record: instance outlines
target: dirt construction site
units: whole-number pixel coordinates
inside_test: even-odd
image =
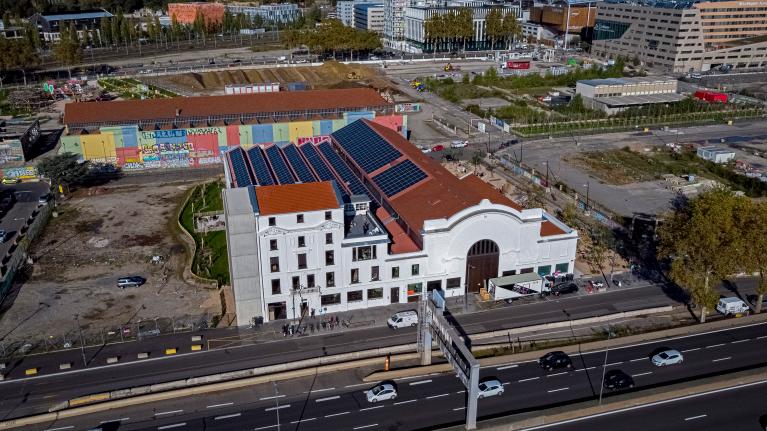
[[[98,187],[77,191],[58,204],[57,212],[31,250],[32,262],[14,290],[12,301],[6,301],[0,321],[0,333],[7,343],[22,340],[41,347],[28,338],[44,339],[55,349],[77,337],[77,321],[89,336],[112,330],[119,334],[132,331],[112,328],[135,327],[140,321],[151,321],[155,327],[165,326],[186,327],[221,312],[219,290],[183,280],[183,270],[188,256],[177,225],[177,212],[192,184],[137,185]],[[139,288],[117,288],[117,277],[134,275],[143,277],[148,281]]]

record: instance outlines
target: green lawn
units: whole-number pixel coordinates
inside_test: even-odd
[[[224,210],[221,194],[223,184],[219,182],[213,182],[193,188],[191,197],[182,211],[180,221],[185,230],[194,238],[196,245],[196,251],[192,265],[192,271],[198,276],[216,280],[221,284],[229,284],[229,274],[226,235],[224,231],[210,232],[206,234],[199,234],[194,231],[193,220],[194,213]]]

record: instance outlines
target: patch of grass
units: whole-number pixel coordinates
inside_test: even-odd
[[[204,233],[197,233],[194,229],[194,213],[224,210],[221,193],[223,186],[222,182],[212,182],[195,187],[191,193],[191,197],[181,212],[180,221],[185,230],[195,239],[196,249],[192,265],[192,271],[198,276],[216,280],[221,284],[229,284],[229,274],[226,235],[224,231],[219,231]]]
[[[177,97],[178,95],[167,90],[159,88],[150,84],[146,84],[149,91],[143,92],[139,91],[138,85],[143,84],[139,81],[131,78],[105,78],[98,80],[100,86],[107,91],[117,93],[124,99],[139,99],[143,97],[152,99],[155,98],[164,98]]]

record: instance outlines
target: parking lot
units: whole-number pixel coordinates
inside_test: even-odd
[[[19,230],[32,213],[41,204],[37,201],[41,196],[47,193],[49,189],[49,185],[44,182],[32,182],[13,185],[6,185],[2,186],[3,192],[7,191],[14,196],[15,201],[8,211],[0,219],[0,229],[6,232],[5,241],[0,242],[0,256],[5,256]]]

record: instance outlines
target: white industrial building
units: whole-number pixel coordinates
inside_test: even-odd
[[[725,149],[719,148],[712,146],[702,147],[698,148],[696,152],[697,156],[705,160],[713,162],[718,164],[722,164],[727,163],[735,159],[735,152]]]
[[[359,120],[333,133],[329,140],[280,147],[281,158],[268,158],[261,155],[279,152],[270,145],[244,150],[238,147],[227,153],[225,166],[228,185],[224,197],[231,278],[235,296],[238,325],[246,325],[254,319],[268,321],[417,301],[425,291],[440,290],[446,298],[478,293],[492,277],[534,273],[542,275],[573,272],[578,233],[541,209],[523,209],[474,174],[459,179],[414,146],[396,131],[367,120]],[[272,185],[259,185],[259,177]]]
[[[676,102],[685,99],[684,95],[677,93],[678,80],[668,77],[629,77],[627,78],[613,78],[584,80],[576,82],[576,93],[583,97],[585,105],[595,109],[601,109],[609,114],[613,114],[632,107],[652,104]]]
[[[258,16],[267,22],[280,23],[289,23],[295,21],[300,15],[300,10],[297,4],[289,3],[282,3],[264,4],[256,6],[247,4],[230,3],[232,4],[226,4],[226,10],[233,15],[242,14],[250,16],[252,18]]]

